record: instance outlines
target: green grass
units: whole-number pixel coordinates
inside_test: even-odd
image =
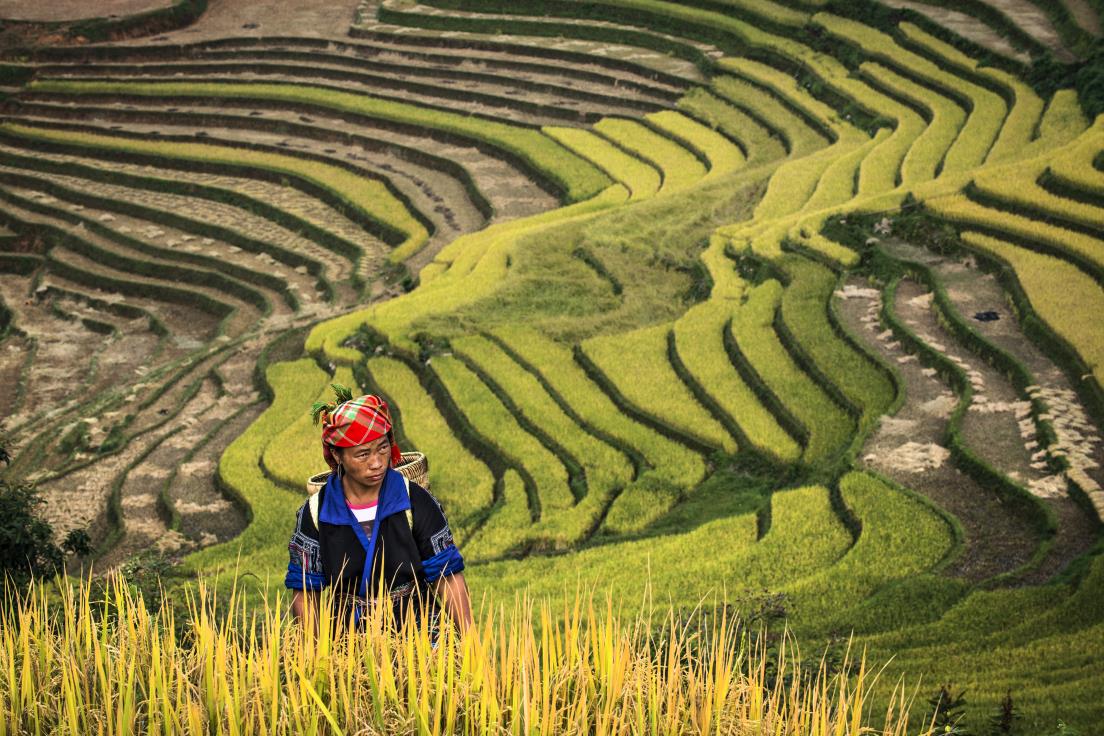
[[[839,206],[849,202],[857,193],[857,184],[860,168],[868,156],[892,134],[888,128],[880,128],[874,136],[851,151],[840,155],[826,167],[815,188],[803,209],[810,212]]]
[[[219,459],[218,482],[248,509],[249,525],[240,535],[229,541],[206,548],[189,556],[186,566],[205,575],[219,572],[225,578],[230,577],[235,569],[261,576],[281,577],[287,563],[286,541],[290,539],[296,512],[306,498],[305,482],[301,492],[290,491],[263,476],[260,469],[261,458],[273,437],[303,416],[315,396],[320,395],[329,378],[310,358],[270,365],[265,374],[274,395],[272,403],[244,433],[234,440]]]
[[[573,358],[571,350],[526,327],[515,327],[497,331],[496,336],[533,368],[539,369],[539,375],[580,418],[596,431],[607,435],[637,452],[645,464],[636,480],[626,486],[614,501],[602,527],[613,534],[639,530],[663,516],[677,499],[704,479],[706,471],[702,457],[685,446],[624,415],[604,392],[590,379]]]
[[[1051,173],[1064,186],[1076,192],[1082,192],[1098,200],[1104,197],[1104,173],[1094,167],[1094,160],[1104,148],[1104,137],[1097,127],[1079,138],[1071,146],[1048,159]]]
[[[717,0],[720,5],[731,7],[736,12],[757,15],[774,23],[795,28],[802,26],[808,20],[808,13],[796,9],[785,4],[768,0]]]
[[[776,132],[787,141],[791,156],[797,157],[806,155],[824,147],[830,143],[821,134],[796,115],[776,98],[759,87],[737,78],[728,76],[718,76],[713,78],[711,88],[716,95],[742,109],[753,112],[758,119],[763,120],[770,129]]]
[[[898,45],[892,37],[856,22],[825,14],[819,14],[813,19],[833,33],[858,45],[866,54],[879,60],[883,65],[892,64],[923,81],[923,86],[928,88],[928,105],[940,116],[947,118],[949,110],[945,108],[954,95],[961,99],[968,115],[959,135],[946,154],[945,170],[950,173],[970,170],[983,162],[999,133],[1007,112],[1005,103],[997,94],[947,71],[933,62]],[[930,99],[932,93],[948,101],[941,103]],[[915,91],[906,89],[905,95],[916,96]]]
[[[708,161],[710,178],[739,169],[746,164],[746,160],[739,147],[714,130],[674,110],[666,110],[646,116],[647,120],[672,138],[697,151]]]
[[[661,192],[671,192],[686,188],[703,178],[707,173],[704,165],[690,152],[672,139],[659,134],[637,121],[618,118],[605,118],[594,125],[594,130],[603,135],[641,159],[655,166],[662,174]]]
[[[477,432],[498,449],[504,458],[528,472],[533,480],[537,494],[532,510],[535,517],[540,518],[546,513],[551,517],[557,512],[572,507],[573,500],[568,484],[567,472],[559,458],[541,444],[539,440],[521,427],[517,420],[495,395],[474,373],[455,357],[440,355],[433,358],[431,368],[444,385],[453,400]]]
[[[833,240],[822,233],[823,221],[820,217],[815,216],[791,228],[787,234],[787,238],[791,244],[799,245],[817,256],[822,257],[834,266],[846,267],[850,268],[858,265],[860,258],[859,254],[851,248]]]
[[[1052,193],[1038,183],[1047,173],[1047,159],[1036,159],[1023,164],[1014,171],[1003,170],[999,173],[979,172],[973,182],[976,192],[999,202],[1002,208],[1032,215],[1032,221],[1063,221],[1088,229],[1104,229],[1104,208]]]
[[[677,108],[690,114],[712,128],[741,143],[748,159],[749,166],[778,159],[786,156],[782,140],[769,129],[737,108],[702,87],[694,87],[678,100]]]
[[[930,111],[931,121],[923,132],[916,138],[902,162],[900,175],[903,185],[912,185],[935,178],[949,149],[959,135],[966,118],[966,112],[953,101],[923,86],[910,81],[879,64],[867,63],[862,66],[863,73],[912,104]]]
[[[983,110],[990,119],[1004,117],[997,136],[985,160],[988,164],[1016,157],[1032,139],[1045,106],[1043,99],[1027,84],[1012,74],[999,68],[981,65],[978,60],[969,56],[947,43],[929,34],[913,24],[905,22],[900,24],[899,28],[904,37],[937,58],[941,66],[962,70],[986,77],[1004,90],[1006,95],[1012,99],[1011,110],[1002,98],[982,100],[976,110]]]
[[[712,300],[692,307],[675,325],[674,334],[677,354],[687,371],[756,449],[769,456],[790,462],[800,457],[801,449],[798,444],[781,426],[735,369],[724,347],[724,331],[727,323],[733,316],[735,307],[725,302]]]
[[[861,531],[855,545],[835,564],[805,579],[783,587],[796,609],[795,621],[797,628],[837,628],[845,626],[850,618],[850,609],[891,581],[904,579],[933,570],[954,547],[954,537],[949,523],[936,512],[929,503],[896,490],[869,474],[854,472],[843,477],[839,483],[842,500],[861,522]]]
[[[628,191],[617,184],[592,200],[538,215],[491,226],[484,230],[459,237],[443,249],[430,265],[435,267],[437,274],[434,279],[400,300],[393,300],[326,321],[314,328],[306,340],[306,350],[340,363],[355,363],[361,358],[358,351],[341,345],[366,321],[404,348],[415,349],[407,334],[412,324],[430,315],[451,313],[494,294],[501,287],[509,272],[509,263],[525,238],[549,232],[558,226],[568,224],[575,220],[585,220],[595,213],[627,200]]]
[[[1098,283],[1079,269],[1066,261],[1031,251],[993,237],[966,230],[962,235],[964,242],[1009,264],[1039,317],[1058,335],[1069,343],[1090,369],[1098,383],[1104,383],[1104,335],[1099,328],[1100,315],[1104,313],[1104,291]]]
[[[452,342],[452,347],[455,353],[468,359],[498,385],[530,422],[549,435],[566,450],[585,472],[588,493],[603,497],[632,480],[633,470],[629,459],[614,447],[585,432],[550,396],[535,376],[528,372],[492,341],[482,336],[469,336]]]
[[[309,477],[330,470],[322,455],[321,444],[321,425],[313,422],[310,411],[311,404],[316,401],[331,401],[334,393],[328,384],[314,396],[301,396],[302,407],[297,417],[273,436],[261,455],[261,464],[272,480],[291,491],[306,491],[306,482]],[[334,375],[330,382],[352,387],[354,392],[358,391],[351,369],[342,366]]]
[[[590,192],[573,206],[466,234],[436,253],[415,290],[318,325],[307,340],[308,353],[348,368],[367,358],[367,378],[396,402],[410,445],[429,454],[432,484],[457,528],[475,595],[556,594],[579,581],[600,585],[635,606],[645,587],[687,609],[710,594],[781,593],[789,624],[817,642],[850,633],[892,663],[886,673],[969,687],[978,709],[992,707],[1010,686],[1034,725],[1051,716],[1093,721],[1104,687],[1089,679],[1104,647],[1101,562],[1074,563],[1082,573],[1050,586],[985,592],[940,572],[962,543],[951,518],[911,492],[852,469],[866,434],[899,398],[890,370],[866,354],[838,325],[831,310],[841,271],[879,265],[821,229],[837,215],[894,210],[909,193],[966,229],[965,244],[1010,264],[1039,317],[1074,348],[1101,380],[1103,291],[1089,273],[1016,244],[1027,240],[1089,260],[1101,258],[1092,237],[1041,220],[1047,215],[1090,231],[1102,222],[1098,207],[1048,193],[1037,183],[1044,172],[1090,201],[1104,193],[1104,178],[1092,163],[1104,146],[1067,89],[1047,103],[1013,73],[989,67],[906,23],[895,36],[821,13],[814,22],[830,30],[816,43],[802,6],[758,0],[699,0],[692,4],[639,0],[615,0],[594,10],[719,44],[727,56],[671,109],[638,120],[607,118],[590,129],[557,126],[535,129],[329,89],[253,83],[211,86],[216,94],[306,104],[460,135],[497,149],[564,191]],[[223,480],[259,509],[245,537],[194,557],[206,566],[233,564],[237,542],[245,542],[244,569],[280,569],[302,477],[317,459],[317,437],[298,412],[328,383],[314,361],[269,370],[277,391],[272,410],[224,455]],[[366,355],[341,343],[363,323],[384,336],[394,357]],[[972,178],[992,207],[956,198]],[[449,406],[437,406],[421,381],[442,383]],[[260,475],[261,460],[277,484]]]
[[[578,542],[599,517],[603,500],[596,494],[583,498],[577,505],[571,491],[567,470],[562,461],[531,434],[521,427],[516,417],[474,373],[455,357],[435,356],[432,360],[432,368],[475,431],[494,447],[507,463],[518,470],[528,494],[530,515],[535,519],[531,525],[505,524],[493,515],[468,545],[476,559],[516,553],[521,548],[532,550],[564,550]],[[515,521],[521,513],[516,509],[517,497],[516,492],[505,500],[509,518]]]
[[[473,523],[493,502],[494,478],[487,466],[472,455],[450,428],[431,397],[424,389],[411,369],[399,360],[387,357],[374,357],[368,360],[368,370],[373,384],[369,389],[377,389],[390,400],[400,413],[402,430],[411,447],[402,447],[404,451],[420,451],[426,455],[429,466],[429,478],[432,493],[441,501],[458,541],[464,542]]]
[[[591,164],[536,130],[493,120],[433,109],[358,93],[348,93],[328,88],[289,84],[164,82],[146,83],[95,81],[37,80],[33,85],[34,91],[69,94],[110,94],[152,97],[193,97],[207,99],[253,99],[311,105],[383,120],[443,131],[496,147],[515,156],[556,184],[570,203],[585,200],[598,194],[609,185],[609,179]]]
[[[766,89],[772,94],[782,99],[816,121],[819,125],[831,131],[837,139],[863,140],[869,136],[854,126],[841,112],[815,97],[791,75],[781,70],[763,63],[740,57],[725,57],[718,62],[719,67]]]
[[[1038,245],[1059,256],[1065,253],[1094,267],[1098,274],[1104,273],[1104,251],[1098,238],[1050,224],[1043,220],[1007,211],[994,209],[962,197],[938,199],[932,202],[932,209],[948,220],[962,227],[972,227],[994,231],[1004,236]],[[1002,202],[1031,208],[1044,218],[1048,215],[1048,208],[1037,206],[1044,203],[1060,208],[1059,212],[1074,210],[1078,214],[1094,216],[1100,222],[1101,213],[1093,208],[1054,196],[1036,198],[1036,188],[1030,178],[1025,186],[1021,180],[1005,175],[980,182],[979,191],[997,197]]]
[[[772,326],[776,312],[780,307],[783,288],[777,281],[770,280],[749,290],[747,301],[736,310],[730,329],[740,351],[767,387],[808,432],[808,443],[803,452],[802,459],[809,464],[815,463],[838,451],[849,442],[853,426],[849,418],[793,361],[780,342]]]
[[[831,509],[828,491],[820,486],[776,492],[772,497],[771,528],[757,544],[755,514],[728,516],[701,524],[690,530],[586,549],[564,556],[541,557],[471,566],[467,575],[476,587],[492,587],[498,595],[508,596],[527,587],[539,596],[559,592],[565,585],[571,590],[577,582],[600,585],[611,592],[613,598],[634,606],[643,598],[643,586],[649,583],[657,603],[671,603],[690,608],[705,599],[726,597],[732,603],[744,592],[756,593],[765,587],[772,589],[806,577],[829,565],[846,552],[852,540]],[[686,556],[693,557],[693,575],[687,575]]]
[[[661,184],[661,174],[655,166],[627,153],[612,143],[590,131],[578,128],[554,127],[543,127],[543,132],[580,156],[592,162],[612,179],[624,185],[631,193],[631,199],[643,199],[652,196],[658,192]]]
[[[842,393],[846,398],[862,409],[861,427],[867,427],[889,408],[895,398],[895,389],[887,374],[838,335],[828,318],[829,303],[837,281],[835,274],[821,265],[795,255],[787,255],[780,264],[791,279],[782,297],[781,314],[784,323],[802,351],[809,355],[813,362]]]
[[[642,411],[675,428],[712,446],[734,453],[737,448],[735,441],[694,397],[667,360],[667,343],[671,325],[661,324],[622,334],[589,339],[582,344],[582,349],[627,400]]]
[[[914,111],[906,106],[887,97],[879,94],[880,102],[875,108],[881,111],[883,115],[897,121],[893,132],[871,151],[861,165],[858,186],[859,193],[865,195],[874,195],[893,190],[899,184],[902,163],[916,141],[926,128],[924,120]]]
[[[895,655],[886,674],[892,679],[905,672],[922,673],[938,682],[953,682],[973,693],[969,725],[981,728],[985,705],[996,705],[1010,689],[1024,717],[1024,726],[1037,732],[1050,732],[1060,718],[1070,723],[1092,723],[1101,688],[1091,664],[1104,650],[1104,632],[1094,618],[1104,599],[1104,557],[1092,558],[1087,575],[1076,584],[1062,583],[1022,588],[972,591],[934,620],[862,638],[875,655]]]
[[[1050,99],[1038,125],[1037,137],[1021,151],[1021,156],[1025,158],[1050,152],[1059,147],[1072,142],[1089,128],[1090,123],[1080,105],[1076,91],[1072,89],[1060,89]]]
[[[860,145],[841,141],[834,144],[830,147],[800,158],[792,158],[781,164],[771,179],[766,192],[755,212],[756,219],[762,221],[776,220],[800,211],[808,205],[824,175],[837,157]]]

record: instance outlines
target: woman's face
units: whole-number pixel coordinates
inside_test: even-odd
[[[339,461],[344,468],[346,481],[351,480],[369,492],[378,490],[390,465],[391,448],[388,438],[384,436],[373,441],[349,448],[339,448]]]

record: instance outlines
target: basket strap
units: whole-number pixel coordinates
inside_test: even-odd
[[[410,500],[410,496],[409,479],[404,475],[400,473],[403,479],[404,487],[408,500],[408,507],[405,511],[407,521],[412,533],[413,533],[413,526],[412,503]]]
[[[320,491],[310,495],[308,499],[308,508],[315,526],[316,530],[319,528],[319,515]]]

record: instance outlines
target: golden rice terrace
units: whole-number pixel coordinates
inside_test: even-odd
[[[506,600],[588,586],[637,607],[649,585],[655,602],[684,611],[717,597],[748,610],[771,604],[809,651],[847,641],[887,667],[873,693],[886,698],[899,676],[931,693],[944,683],[966,692],[968,725],[978,734],[1010,693],[1026,734],[1104,733],[1104,116],[1102,0],[600,0],[157,1],[120,3],[115,16],[89,21],[85,2],[0,3],[0,347],[0,423],[13,458],[3,477],[38,484],[55,530],[90,527],[99,571],[154,549],[202,578],[248,572],[281,585],[291,527],[308,476],[325,469],[308,408],[336,382],[383,395],[397,408],[400,445],[427,454],[433,491],[447,509],[476,599]]]

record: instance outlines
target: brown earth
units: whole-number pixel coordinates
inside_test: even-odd
[[[1102,34],[1101,19],[1096,9],[1086,0],[1061,0],[1062,4],[1066,7],[1070,14],[1078,25],[1084,30],[1094,37],[1100,37]]]
[[[883,419],[862,450],[860,464],[885,475],[904,486],[924,495],[961,521],[965,536],[963,552],[945,569],[945,574],[976,582],[1013,570],[1029,560],[1039,541],[1029,523],[1008,513],[997,496],[954,467],[944,441],[947,424],[958,398],[931,368],[925,368],[914,355],[908,354],[878,318],[882,307],[881,292],[860,279],[851,279],[842,293],[837,293],[839,313],[846,326],[888,363],[896,367],[903,381],[906,400],[896,415]],[[931,336],[939,329],[928,306],[927,293],[913,281],[902,281],[897,292],[896,306],[898,317]]]
[[[128,16],[172,6],[178,0],[97,0],[91,3],[86,0],[38,0],[31,2],[24,0],[0,0],[0,19],[46,22],[62,22],[96,18],[107,18]]]
[[[381,5],[389,4],[389,0],[361,0],[357,8],[354,26],[359,31],[388,34],[399,36],[450,39],[495,40],[524,45],[585,53],[630,61],[693,81],[704,81],[702,74],[693,63],[669,55],[643,48],[568,38],[531,37],[515,35],[491,36],[463,32],[426,30],[388,24],[378,21],[378,10]],[[455,11],[442,11],[402,0],[393,4],[403,10],[435,15],[446,15]],[[718,50],[705,44],[698,44],[707,54],[719,59],[723,54]],[[616,24],[588,20],[577,22],[589,25],[604,25],[612,27]],[[484,18],[489,15],[480,13]]]
[[[305,3],[282,0],[210,0],[206,11],[197,22],[188,27],[168,32],[159,36],[155,40],[185,43],[208,39],[235,36],[253,37],[290,35],[306,37],[344,38],[355,15],[356,0],[330,0],[326,2]]]
[[[970,374],[976,397],[963,422],[963,433],[971,447],[990,463],[1042,499],[1058,517],[1058,531],[1052,550],[1028,580],[1040,583],[1090,548],[1096,539],[1096,522],[1069,494],[1065,476],[1050,469],[1047,462],[1048,449],[1040,446],[1030,414],[1029,396],[1020,394],[1003,375],[975,356],[948,340],[949,354]],[[925,263],[938,276],[956,310],[972,328],[996,346],[1016,357],[1033,375],[1040,395],[1050,405],[1061,450],[1097,482],[1104,482],[1104,442],[1098,429],[1091,424],[1065,373],[1023,333],[1009,304],[1009,298],[993,275],[979,271],[971,258],[955,260],[897,240],[888,240],[883,246],[896,256]],[[984,321],[973,317],[986,312],[995,312],[1000,319]]]
[[[909,9],[928,17],[940,25],[983,47],[1002,55],[1023,62],[1030,62],[1030,55],[1016,49],[1007,39],[981,20],[964,12],[937,5],[930,5],[919,0],[881,0],[885,4],[893,7]]]

